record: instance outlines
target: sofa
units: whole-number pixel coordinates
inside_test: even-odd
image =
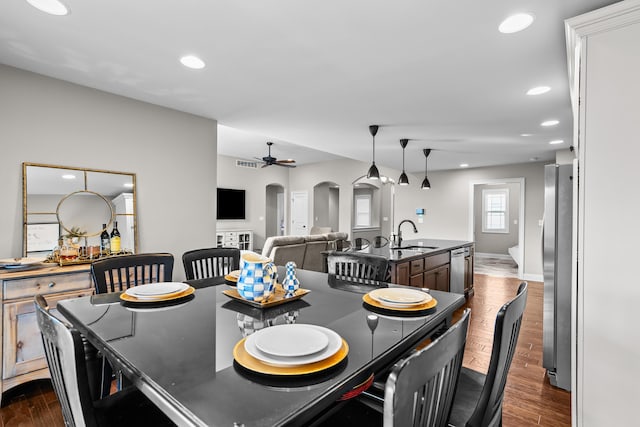
[[[322,252],[333,250],[340,249],[343,243],[348,237],[348,233],[340,232],[329,232],[331,233],[313,234],[306,236],[273,236],[266,239],[264,246],[262,250],[262,255],[271,258],[276,265],[284,265],[290,261],[295,262],[297,267],[307,270],[320,271],[325,271],[325,259]]]

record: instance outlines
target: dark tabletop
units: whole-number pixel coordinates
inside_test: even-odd
[[[111,358],[118,360],[125,374],[148,395],[155,395],[154,401],[166,412],[176,414],[195,425],[230,426],[235,422],[249,426],[301,425],[305,423],[373,373],[383,371],[425,337],[450,319],[452,312],[464,303],[462,295],[432,291],[432,295],[439,301],[435,314],[414,319],[398,318],[380,315],[378,324],[372,334],[366,320],[371,313],[362,306],[363,287],[329,285],[327,274],[301,270],[297,271],[302,286],[312,291],[301,299],[266,310],[257,309],[233,300],[221,293],[228,285],[204,287],[196,290],[194,298],[182,304],[158,309],[128,308],[119,303],[117,294],[98,295],[62,301],[58,305],[59,311],[95,345]],[[234,367],[232,351],[234,345],[246,335],[257,329],[288,322],[323,325],[339,333],[349,344],[349,353],[345,363],[325,377],[283,382],[269,377],[252,377]]]

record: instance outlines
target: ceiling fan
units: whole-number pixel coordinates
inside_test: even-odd
[[[273,165],[276,165],[286,167],[296,167],[294,159],[277,160],[277,158],[271,156],[271,147],[273,144],[273,142],[267,142],[268,148],[268,155],[264,157],[260,158],[256,157],[256,159],[264,162],[262,168]]]

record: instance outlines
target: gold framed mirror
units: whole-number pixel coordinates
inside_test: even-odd
[[[93,191],[85,190],[80,190],[71,193],[63,197],[59,202],[56,208],[56,216],[60,227],[70,235],[74,235],[78,237],[91,237],[98,236],[112,225],[115,212],[112,203],[103,195]],[[90,218],[91,223],[82,223]],[[106,227],[98,226],[95,224],[104,224]]]
[[[138,247],[136,203],[136,175],[132,173],[24,162],[23,167],[23,256],[34,255],[45,256],[53,251],[61,237],[74,237],[82,241],[79,244],[88,249],[100,246],[100,235],[105,227],[109,232],[114,222],[118,222],[118,229],[121,235],[122,252],[135,253]]]

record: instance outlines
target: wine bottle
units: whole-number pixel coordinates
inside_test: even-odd
[[[100,251],[101,255],[105,256],[110,254],[111,250],[110,247],[110,237],[109,233],[106,228],[107,228],[106,224],[102,224],[102,232],[100,236]]]
[[[120,252],[121,248],[121,237],[117,227],[117,221],[114,221],[114,225],[110,236],[110,249],[112,254],[116,254]]]

